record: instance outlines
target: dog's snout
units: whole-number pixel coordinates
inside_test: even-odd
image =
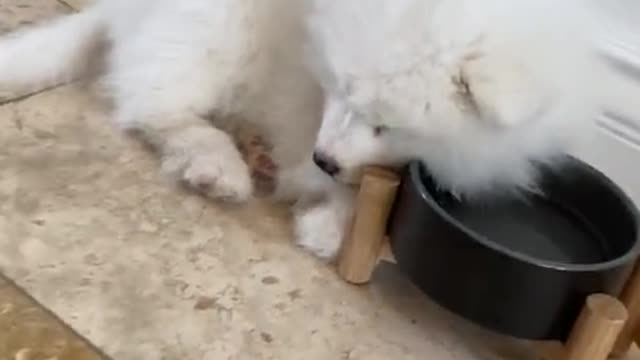
[[[340,172],[340,168],[336,161],[330,157],[326,155],[319,152],[314,152],[313,157],[314,162],[320,169],[326,173],[331,176],[335,176]]]

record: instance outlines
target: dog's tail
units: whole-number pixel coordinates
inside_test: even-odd
[[[86,11],[57,19],[49,23],[19,31],[0,39],[0,99],[23,95],[73,80],[89,68],[91,53],[101,43],[104,36],[104,23],[98,8],[91,8]]]

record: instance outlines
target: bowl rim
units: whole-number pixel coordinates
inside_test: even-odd
[[[628,263],[640,254],[640,213],[636,205],[622,189],[608,177],[587,163],[568,155],[568,160],[592,174],[598,183],[609,188],[634,219],[636,231],[636,238],[633,246],[622,255],[608,261],[590,264],[571,264],[541,259],[510,248],[492,241],[487,237],[472,230],[456,219],[437,203],[427,189],[421,177],[422,173],[429,174],[427,166],[421,161],[413,161],[409,163],[408,173],[412,184],[419,194],[422,201],[426,202],[432,210],[446,222],[457,230],[462,232],[469,238],[486,247],[503,255],[537,267],[566,272],[583,272],[600,271],[618,267]]]

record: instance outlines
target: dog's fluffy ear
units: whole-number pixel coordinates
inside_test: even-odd
[[[545,107],[548,95],[532,73],[512,59],[509,55],[503,56],[477,54],[467,57],[462,63],[459,78],[453,80],[455,85],[462,90],[459,94],[468,97],[467,102],[477,112],[481,119],[492,125],[506,127],[518,125],[536,117]]]

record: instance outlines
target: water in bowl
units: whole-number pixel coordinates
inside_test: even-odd
[[[448,213],[469,228],[493,242],[517,252],[522,253],[540,260],[570,264],[592,264],[606,261],[608,252],[601,235],[575,212],[571,211],[540,197],[533,197],[526,199],[503,199],[490,204],[478,204],[474,205],[458,203],[454,206],[448,206]]]

